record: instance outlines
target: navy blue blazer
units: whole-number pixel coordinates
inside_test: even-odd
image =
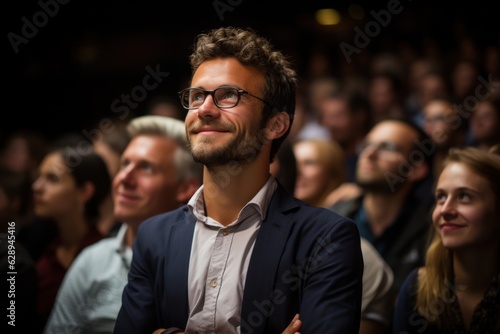
[[[301,333],[330,333],[355,334],[359,333],[362,286],[363,261],[358,230],[354,222],[327,209],[310,206],[294,198],[279,185],[269,204],[266,218],[262,223],[256,239],[247,274],[241,313],[241,333],[281,334],[296,313],[300,313],[300,317],[303,322]],[[113,333],[150,333],[159,328],[185,328],[189,316],[188,293],[188,275],[191,246],[196,219],[187,207],[183,207],[151,218],[141,223],[133,248],[133,258],[126,287],[123,293],[122,304]]]

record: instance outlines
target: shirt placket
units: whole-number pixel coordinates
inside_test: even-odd
[[[226,268],[229,255],[234,234],[230,228],[220,229],[215,240],[210,259],[206,284],[205,306],[204,308],[211,311],[206,314],[203,323],[210,327],[207,328],[200,329],[200,333],[216,333],[216,327],[217,305],[222,285],[224,272]]]

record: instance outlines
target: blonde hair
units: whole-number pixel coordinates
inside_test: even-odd
[[[152,115],[145,116],[137,117],[131,120],[127,126],[127,131],[130,137],[134,137],[140,135],[146,135],[150,134],[155,135],[159,135],[175,141],[184,148],[188,148],[188,142],[186,136],[184,121],[169,117]]]
[[[345,163],[345,155],[343,149],[336,141],[329,139],[303,139],[295,142],[295,145],[306,143],[311,145],[317,153],[321,164],[323,168],[327,173],[328,177],[328,186],[325,193],[322,197],[321,201],[324,201],[327,195],[332,191],[339,187],[343,183],[347,181],[347,173]],[[325,203],[316,203],[316,205],[322,205]]]
[[[185,126],[184,122],[175,118],[171,117],[151,115],[147,115],[132,119],[127,127],[128,135],[132,138],[142,135],[157,135],[175,141],[179,146],[174,155],[174,163],[176,167],[176,180],[179,182],[196,177],[201,183],[203,167],[200,163],[195,162],[188,148],[189,144],[186,135]]]
[[[345,164],[345,158],[343,150],[341,146],[337,142],[333,140],[323,139],[315,139],[310,141],[316,148],[319,154],[319,156],[324,166],[330,177],[331,185],[331,190],[336,189],[339,185],[347,181],[347,176]]]
[[[434,231],[431,242],[427,250],[424,270],[421,270],[418,281],[418,288],[415,309],[430,322],[442,327],[446,325],[443,320],[446,315],[450,313],[450,303],[446,299],[446,294],[450,287],[454,286],[454,276],[452,266],[453,252],[443,246],[440,234]],[[488,180],[491,188],[496,198],[497,208],[500,202],[500,156],[494,153],[494,151],[488,152],[472,147],[464,148],[452,148],[443,163],[441,171],[450,164],[455,163],[461,163],[469,167],[478,175]],[[439,303],[440,301],[444,307],[443,311],[436,310],[434,304]]]

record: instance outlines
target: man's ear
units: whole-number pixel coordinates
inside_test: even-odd
[[[290,127],[290,116],[285,112],[278,112],[270,118],[268,122],[268,126],[266,129],[266,139],[270,141],[282,137]]]

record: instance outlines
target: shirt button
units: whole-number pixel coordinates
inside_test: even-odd
[[[226,229],[222,231],[222,233],[225,237],[226,236],[230,233],[228,229]]]
[[[217,282],[215,279],[210,281],[210,285],[213,289],[214,288],[217,286]]]

